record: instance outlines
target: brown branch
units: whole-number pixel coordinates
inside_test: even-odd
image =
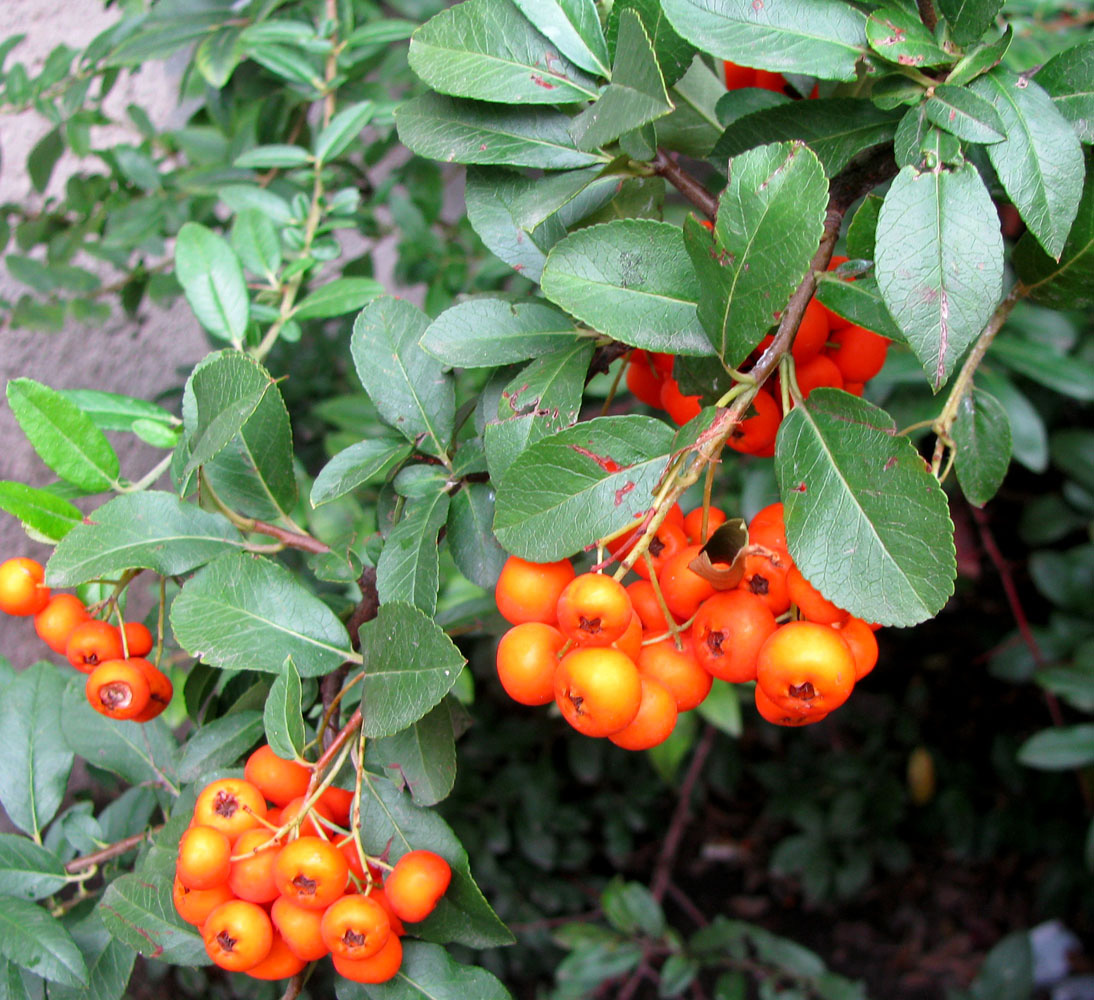
[[[362,598],[348,620],[347,625],[353,650],[360,650],[359,630],[362,625],[376,617],[379,605],[379,600],[376,584],[376,569],[372,567],[365,567],[357,581],[362,593]]]
[[[712,194],[695,178],[681,167],[662,150],[658,149],[652,164],[654,172],[669,182],[702,213],[712,220],[717,217],[718,199]]]
[[[248,523],[242,529],[267,535],[276,539],[287,547],[292,547],[319,554],[325,554],[331,551],[329,546],[312,536],[291,531],[259,520],[247,519]]]
[[[323,712],[323,717],[327,720],[325,729],[321,736],[324,745],[329,744],[335,737],[338,731],[337,712],[331,712],[331,708],[341,689],[349,672],[350,664],[344,663],[330,673],[323,677],[320,683],[320,693]]]
[[[938,18],[933,6],[932,0],[917,0],[918,11],[921,21],[929,31],[933,32],[938,24]]]
[[[161,825],[137,834],[132,835],[99,850],[84,856],[75,858],[65,865],[65,871],[71,874],[87,869],[107,860],[123,855],[138,846],[150,836],[162,829]]]
[[[305,799],[320,785],[322,771],[335,759],[347,741],[362,723],[362,712],[359,706],[330,744],[324,751],[313,767],[312,773]]]
[[[296,1000],[302,991],[306,976],[306,969],[294,975],[287,983],[285,990],[280,1000]]]

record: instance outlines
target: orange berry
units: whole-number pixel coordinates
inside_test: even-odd
[[[785,90],[786,84],[784,77],[778,73],[757,69],[755,72],[755,81],[753,86],[782,94]]]
[[[640,618],[644,629],[653,634],[664,633],[668,631],[668,625],[656,596],[653,585],[650,581],[642,579],[634,582],[627,586],[628,595],[631,599],[633,607]]]
[[[789,560],[784,563],[779,553],[772,557],[758,553],[747,554],[744,561],[744,575],[739,585],[739,589],[755,595],[764,601],[775,615],[781,615],[789,609],[791,603],[787,583]]]
[[[607,646],[622,636],[630,623],[633,608],[625,588],[610,576],[594,573],[586,573],[576,577],[559,595],[557,609],[559,630],[566,636],[585,645]]]
[[[279,896],[273,903],[270,910],[272,923],[282,936],[292,952],[305,961],[312,961],[320,959],[329,953],[329,949],[323,940],[321,932],[322,910],[310,909],[298,906],[283,896]]]
[[[634,350],[627,367],[626,382],[628,388],[640,401],[653,408],[657,409],[661,408],[660,396],[662,377],[651,364],[646,353],[640,350]]]
[[[675,699],[665,686],[647,676],[641,676],[642,693],[639,709],[631,723],[622,730],[608,737],[614,743],[624,749],[637,751],[652,748],[667,739],[675,727],[678,711]]]
[[[798,609],[804,619],[822,624],[834,624],[842,621],[848,617],[848,613],[826,598],[807,581],[795,565],[787,574],[787,587],[790,600]]]
[[[770,393],[762,389],[755,394],[750,406],[749,415],[733,428],[727,441],[730,447],[741,453],[757,455],[774,444],[782,416],[781,408]]]
[[[699,414],[702,408],[700,395],[683,395],[675,378],[667,377],[662,384],[660,397],[662,406],[677,425],[685,424]]]
[[[370,896],[346,895],[331,904],[324,912],[321,922],[321,932],[325,943],[332,953],[356,961],[370,958],[379,952],[391,934],[390,921],[387,912],[381,904]]]
[[[642,649],[643,631],[640,617],[633,611],[627,629],[621,637],[612,643],[611,647],[623,652],[636,663]]]
[[[798,727],[815,723],[827,717],[827,712],[814,711],[803,714],[787,711],[776,704],[766,695],[761,687],[757,684],[754,690],[754,700],[758,712],[765,720],[774,724],[789,727]]]
[[[699,555],[700,545],[690,545],[668,560],[659,576],[659,582],[668,608],[679,619],[686,621],[694,615],[702,601],[713,595],[715,591],[712,585],[689,568],[689,563]]]
[[[269,955],[273,942],[273,929],[267,914],[260,906],[241,900],[232,900],[219,906],[211,912],[202,927],[202,935],[207,952],[215,964],[229,971],[245,971],[259,964]]]
[[[35,560],[23,557],[15,557],[0,564],[0,610],[14,616],[26,616],[36,614],[44,609],[50,598],[50,589],[44,586],[44,568]]]
[[[193,825],[211,826],[223,832],[232,844],[247,830],[260,826],[267,813],[266,803],[262,795],[254,785],[244,779],[226,778],[209,783],[199,794],[194,807]]]
[[[826,311],[819,301],[811,299],[807,305],[800,325],[796,334],[791,353],[797,365],[803,364],[822,353],[829,336],[829,325]]]
[[[169,678],[150,662],[142,657],[133,657],[126,661],[141,670],[149,684],[150,694],[148,703],[143,711],[134,717],[134,721],[143,723],[150,721],[163,712],[170,703],[173,695],[173,687]]]
[[[231,862],[228,883],[237,897],[258,904],[270,903],[279,896],[279,890],[275,882],[273,868],[281,846],[269,843],[273,833],[262,826],[246,831],[239,836],[231,850],[236,859]]]
[[[139,622],[127,622],[124,626],[125,647],[127,651],[128,657],[144,657],[153,649],[154,641],[151,631],[143,624]]]
[[[229,876],[232,847],[227,838],[222,832],[211,827],[198,825],[189,827],[180,838],[176,866],[176,875],[185,887],[192,889],[210,889],[225,882]]]
[[[860,680],[874,669],[878,658],[878,644],[872,628],[861,619],[849,615],[846,620],[831,625],[835,629],[848,645],[851,650],[855,663],[855,680]]]
[[[202,926],[210,913],[218,906],[235,898],[226,881],[207,890],[190,889],[183,884],[176,873],[173,886],[173,900],[176,911],[185,922],[198,927]]]
[[[343,977],[352,981],[372,984],[387,982],[395,976],[401,966],[403,951],[400,938],[395,934],[390,934],[383,948],[371,958],[356,961],[332,953],[332,959],[335,970]]]
[[[655,574],[659,575],[666,561],[689,544],[687,534],[682,526],[670,522],[666,519],[660,526],[649,541],[648,550]],[[634,563],[633,570],[641,579],[649,579],[650,571],[644,555]],[[637,531],[634,535],[634,542],[638,538]]]
[[[344,828],[349,826],[351,809],[354,795],[352,791],[332,785],[323,791],[319,797],[318,802],[326,806],[329,811],[334,822]]]
[[[274,877],[280,893],[298,906],[314,909],[324,909],[344,894],[348,880],[348,865],[343,855],[333,844],[316,837],[303,836],[287,845],[280,851],[274,865]]]
[[[554,697],[553,677],[559,661],[557,654],[567,640],[555,626],[537,622],[527,622],[513,627],[503,635],[497,650],[496,665],[499,680],[507,694],[515,701],[523,705],[536,706],[550,703]]]
[[[303,970],[308,963],[295,955],[279,933],[275,929],[270,950],[266,958],[248,969],[245,974],[251,978],[269,981],[290,978]]]
[[[694,654],[690,634],[685,634],[682,638],[683,649],[677,649],[671,637],[643,647],[637,662],[640,675],[644,678],[655,680],[672,694],[679,712],[691,710],[701,704],[711,690],[713,676],[700,665]]]
[[[405,935],[405,929],[401,919],[395,912],[391,905],[390,901],[387,897],[385,889],[379,883],[374,883],[368,894],[370,898],[375,899],[387,912],[392,933],[401,936]]]
[[[400,857],[387,878],[384,886],[388,901],[401,920],[415,922],[423,920],[432,912],[450,884],[451,878],[451,869],[447,861],[436,853],[426,850],[413,850]]]
[[[306,794],[311,775],[310,769],[296,762],[282,759],[267,745],[263,745],[253,752],[247,760],[245,767],[245,778],[257,788],[265,798],[279,806],[284,806],[294,799]]]
[[[845,381],[851,383],[864,383],[878,374],[885,362],[889,341],[880,335],[860,326],[852,325],[844,328],[831,335],[829,339],[835,345],[827,350],[827,354],[839,369]]]
[[[826,387],[843,388],[844,379],[840,370],[828,356],[821,354],[797,366],[795,373],[799,389],[803,398],[807,398],[815,388]]]
[[[855,682],[854,658],[848,645],[834,629],[813,622],[797,621],[780,626],[764,643],[757,656],[757,683],[772,702],[786,713],[801,715],[830,712],[847,700]]]
[[[142,671],[127,661],[118,659],[101,663],[89,674],[85,687],[85,694],[90,705],[98,712],[111,718],[122,720],[134,719],[144,711],[150,701],[150,686]]]
[[[90,619],[75,626],[70,633],[65,652],[71,665],[82,672],[89,673],[98,665],[107,661],[124,659],[120,630],[110,623],[95,619]]]
[[[692,629],[695,657],[699,664],[714,677],[735,683],[740,683],[755,679],[757,655],[761,647],[777,628],[775,617],[765,602],[756,595],[740,589],[718,593],[704,602],[696,616]]]
[[[557,620],[557,605],[559,596],[575,575],[572,564],[567,560],[549,563],[535,563],[526,561],[515,556],[510,556],[504,565],[495,587],[495,599],[499,611],[506,620],[515,625],[531,621],[537,621],[553,625]]]
[[[555,698],[567,722],[584,735],[597,737],[608,736],[621,730],[635,718],[641,701],[641,683],[636,664],[625,654],[610,647],[577,648],[564,657],[557,668],[554,679]]]
[[[701,506],[689,512],[684,519],[684,529],[689,541],[694,544],[702,545],[717,528],[726,521],[727,517],[724,511],[712,506],[707,510],[707,535],[702,537],[703,507]]]
[[[64,654],[70,634],[76,626],[90,619],[87,609],[81,600],[73,594],[62,593],[54,595],[42,609],[34,617],[34,625],[36,633],[54,653]]]
[[[787,556],[787,561],[790,562],[782,503],[778,502],[765,507],[756,514],[748,525],[749,543],[771,549]]]
[[[299,829],[301,836],[323,837],[323,832],[328,828],[319,820],[327,820],[334,824],[334,816],[328,805],[320,798],[313,805],[309,811],[309,815],[301,822]],[[290,801],[282,808],[281,819],[281,825],[286,825],[296,818],[305,803],[304,795]]]
[[[753,68],[740,66],[730,61],[724,61],[723,68],[725,83],[728,90],[742,89],[756,86],[756,75],[757,71]]]

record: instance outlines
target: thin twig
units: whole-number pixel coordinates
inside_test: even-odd
[[[933,32],[937,26],[938,18],[933,6],[932,0],[917,0],[918,11],[921,20],[924,25],[929,31]]]
[[[163,826],[158,826],[130,836],[92,853],[74,859],[65,865],[65,871],[72,874],[99,864],[104,861],[120,856],[135,848],[148,838],[160,830]]]
[[[306,976],[306,969],[294,975],[287,983],[285,990],[280,1000],[296,1000],[302,991]]]
[[[654,172],[669,182],[701,212],[711,220],[716,219],[718,203],[717,198],[712,194],[694,177],[685,170],[674,160],[662,150],[658,149],[652,164]]]

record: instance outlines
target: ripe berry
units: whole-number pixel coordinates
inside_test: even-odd
[[[625,654],[613,648],[579,648],[566,655],[557,668],[554,679],[555,699],[568,723],[585,735],[597,737],[608,736],[620,731],[634,719],[641,702],[641,682],[635,663]]]
[[[395,976],[401,966],[403,951],[401,941],[398,935],[390,934],[382,949],[375,955],[370,958],[357,961],[332,953],[332,961],[335,969],[341,976],[352,981],[373,984],[387,982]]]
[[[134,719],[144,711],[150,700],[150,687],[142,671],[127,661],[116,659],[101,663],[92,670],[85,686],[86,699],[96,711],[111,718],[122,720]]]
[[[520,704],[536,706],[550,703],[554,697],[553,676],[559,661],[557,655],[567,640],[555,626],[535,622],[528,622],[512,627],[502,638],[498,647],[496,661],[498,677],[507,694]]]
[[[71,665],[82,672],[89,673],[98,665],[110,660],[122,660],[124,655],[120,631],[115,625],[99,620],[91,619],[75,626],[71,632],[66,647],[66,655]]]
[[[0,610],[12,615],[23,616],[38,614],[46,605],[50,597],[50,589],[44,586],[44,568],[35,560],[23,557],[15,557],[0,564]]]
[[[337,900],[326,909],[321,920],[321,932],[324,942],[332,953],[355,961],[370,958],[379,952],[391,934],[390,923],[386,910],[371,896],[347,895]]]
[[[622,748],[635,751],[649,749],[665,741],[673,731],[678,715],[676,701],[667,688],[648,676],[641,676],[642,693],[639,709],[631,723],[619,732],[608,737],[611,741]]]
[[[73,594],[62,593],[54,595],[42,610],[37,613],[34,618],[35,631],[53,652],[64,655],[69,637],[76,626],[91,619],[83,602]]]
[[[792,715],[807,715],[830,712],[846,701],[855,683],[854,658],[847,644],[834,629],[813,622],[797,621],[783,625],[765,641],[757,656],[757,683],[772,702],[780,709]]]
[[[191,827],[185,831],[180,839],[175,873],[184,886],[191,889],[210,889],[227,881],[231,866],[232,847],[227,838],[222,832],[213,828],[199,825]]]
[[[279,854],[274,864],[274,877],[281,895],[301,907],[319,910],[324,909],[344,894],[348,880],[348,864],[339,850],[330,843],[317,837],[304,836],[286,845]]]
[[[266,817],[267,809],[265,801],[258,789],[249,782],[241,779],[227,778],[213,782],[206,786],[197,797],[192,823],[214,827],[224,833],[233,844],[245,830],[261,825],[260,821]]]
[[[245,766],[245,778],[257,787],[266,799],[280,806],[285,806],[292,800],[306,794],[312,771],[295,761],[288,761],[278,757],[268,745],[263,745],[253,752],[248,759]]]
[[[567,560],[550,563],[535,563],[526,561],[515,556],[510,556],[503,567],[495,588],[495,598],[499,612],[511,624],[536,621],[553,624],[557,621],[557,603],[562,591],[574,578],[575,574],[571,563]]]
[[[202,935],[207,952],[216,965],[229,971],[245,971],[257,965],[270,954],[273,942],[273,929],[268,916],[262,908],[252,903],[240,900],[233,900],[219,906],[211,912],[202,927]]]
[[[385,891],[392,908],[402,920],[413,922],[424,920],[432,911],[449,886],[451,879],[451,869],[447,861],[432,851],[424,850],[413,850],[399,858],[385,883]]]
[[[600,574],[586,573],[577,577],[560,593],[557,608],[559,630],[565,635],[584,645],[608,646],[623,635],[630,623],[633,608],[625,588],[611,577]]]

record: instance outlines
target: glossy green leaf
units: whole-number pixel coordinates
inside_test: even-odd
[[[366,100],[351,105],[337,112],[316,137],[313,152],[317,162],[326,163],[339,156],[351,146],[374,115],[376,108],[374,101]]]
[[[573,346],[578,337],[574,324],[561,312],[541,302],[510,302],[502,299],[478,298],[459,303],[442,312],[427,328],[420,341],[422,347],[446,365],[456,367],[491,367],[521,361]]]
[[[359,379],[383,418],[418,447],[438,457],[446,455],[453,435],[455,402],[451,376],[444,373],[442,364],[423,350],[419,343],[429,324],[429,317],[407,301],[383,296],[369,304],[355,320],[351,342],[351,352]]]
[[[980,75],[995,67],[1007,53],[1014,37],[1013,26],[1007,25],[1005,31],[997,38],[980,45],[973,45],[949,72],[947,83],[954,86],[964,86]]]
[[[178,421],[169,411],[154,403],[140,398],[92,389],[67,389],[60,391],[61,395],[80,408],[100,430],[131,431],[140,420],[174,427]]]
[[[798,140],[807,144],[821,162],[826,176],[831,177],[840,172],[854,156],[867,149],[891,141],[901,116],[898,112],[883,110],[867,102],[845,98],[827,98],[810,101],[795,101],[761,109],[737,118],[730,124],[716,144],[709,158],[721,167],[724,160],[760,145],[780,141]]]
[[[842,280],[832,272],[818,278],[816,297],[825,306],[852,323],[873,331],[894,340],[903,341],[904,335],[893,319],[887,308],[875,281],[872,277],[862,277],[852,280]]]
[[[1056,108],[1048,94],[1035,82],[998,68],[974,81],[969,87],[973,92],[993,104],[1004,124],[1007,140],[987,146],[988,155],[1001,183],[1031,231],[1049,255],[1058,260],[1063,250],[1082,193],[1085,169],[1080,143],[1071,126]]]
[[[1002,294],[1003,244],[991,198],[975,168],[967,164],[953,171],[941,168],[923,172],[905,166],[892,184],[880,212],[877,229],[876,278],[885,304],[921,363],[935,392],[946,382],[959,358],[984,328]]]
[[[256,185],[230,184],[218,189],[217,193],[219,197],[232,211],[237,213],[253,208],[268,217],[271,222],[280,225],[288,224],[293,218],[292,211],[287,201],[271,191]]]
[[[870,194],[863,200],[852,218],[847,230],[846,239],[846,250],[848,258],[872,261],[875,255],[877,221],[883,201],[881,196]]]
[[[30,378],[16,378],[7,383],[7,400],[12,412],[31,445],[42,460],[61,478],[87,492],[98,492],[109,489],[117,482],[119,463],[113,447],[89,417],[60,393]]]
[[[450,499],[448,493],[438,490],[429,495],[407,502],[401,519],[389,533],[377,563],[377,589],[381,602],[402,601],[415,605],[431,615],[435,612],[439,583],[438,533],[447,521]]]
[[[191,735],[184,746],[178,764],[178,776],[184,782],[194,782],[220,768],[235,764],[260,742],[263,734],[263,713],[256,711],[241,711],[224,716],[202,726]]]
[[[574,423],[579,415],[586,376],[593,352],[593,344],[585,340],[568,349],[543,356],[521,370],[501,391],[496,412],[488,417],[484,429],[484,442],[488,466],[494,482],[498,482],[515,459],[531,444]]]
[[[1088,39],[1055,55],[1044,64],[1035,76],[1036,83],[1046,91],[1061,115],[1071,123],[1081,141],[1085,143],[1094,143],[1094,40]]]
[[[495,533],[500,543],[513,554],[535,561],[553,561],[567,556],[622,525],[648,505],[651,492],[663,473],[672,447],[672,431],[664,423],[641,415],[598,418],[563,430],[529,447],[507,470],[498,487]]]
[[[312,506],[316,507],[342,496],[360,486],[382,480],[397,465],[408,457],[412,449],[411,445],[402,440],[390,438],[375,438],[361,441],[343,450],[330,459],[317,476],[311,490],[310,499]]]
[[[268,216],[258,209],[248,208],[239,212],[234,219],[231,234],[231,244],[245,267],[255,275],[273,281],[282,261],[280,241],[273,223]]]
[[[27,900],[38,900],[53,894],[66,885],[66,874],[60,860],[54,853],[25,837],[4,832],[0,837],[0,894]]]
[[[85,960],[88,972],[87,985],[78,987],[55,985],[50,987],[50,1000],[121,1000],[125,994],[136,958],[136,952],[123,942],[114,939],[104,925],[98,911],[93,911],[86,916],[70,925],[69,929]]]
[[[657,142],[661,147],[699,159],[708,156],[721,133],[723,127],[716,110],[719,101],[725,94],[723,81],[702,59],[693,61],[685,74],[672,86],[670,95],[675,107],[670,115],[658,121],[655,126]]]
[[[952,430],[952,436],[956,446],[955,471],[963,493],[973,506],[981,507],[995,495],[1001,485],[1009,466],[1011,454],[1011,437],[1010,422],[1005,409],[995,397],[977,387],[962,398]]]
[[[1068,770],[1094,763],[1094,724],[1081,724],[1040,731],[1025,741],[1018,751],[1017,758],[1023,765],[1043,770]]]
[[[1094,400],[1094,364],[1081,357],[1061,354],[1041,344],[1005,333],[994,340],[990,350],[991,359],[1002,363],[1014,371],[1056,392],[1087,402]]]
[[[71,586],[99,577],[110,577],[131,568],[148,568],[166,576],[183,574],[227,552],[240,549],[244,541],[237,530],[222,514],[207,512],[168,493],[155,490],[119,496],[98,508],[88,520],[75,526],[59,543],[47,565],[47,581],[53,586]]]
[[[596,96],[596,81],[560,54],[555,45],[526,19],[512,0],[467,0],[438,14],[413,34],[408,55],[411,67],[432,89],[448,95],[509,104],[555,104],[586,100]]]
[[[214,336],[240,344],[246,331],[249,313],[249,299],[240,261],[226,240],[215,232],[195,222],[186,222],[179,231],[175,248],[175,274],[198,321]]]
[[[920,67],[930,67],[942,65],[953,61],[953,57],[940,47],[924,24],[915,8],[903,5],[893,0],[887,0],[870,14],[866,24],[866,34],[871,48],[890,63]]]
[[[383,285],[374,279],[362,277],[344,277],[333,280],[311,291],[297,306],[292,313],[293,320],[302,320],[328,318],[357,311],[384,293]]]
[[[618,61],[621,49],[627,46],[619,41],[619,30],[622,14],[629,10],[639,17],[652,45],[659,66],[666,85],[672,86],[683,76],[691,65],[697,49],[677,33],[665,14],[660,0],[619,0],[611,7],[606,30],[609,49],[614,52]]]
[[[396,601],[382,603],[376,618],[360,627],[361,653],[364,661],[363,700],[369,707],[363,724],[368,737],[392,736],[422,718],[442,700],[454,683],[465,661],[461,653],[435,622],[417,607]]]
[[[1015,248],[1014,265],[1020,279],[1028,288],[1028,295],[1033,301],[1058,308],[1082,308],[1094,305],[1094,168],[1094,153],[1086,156],[1087,172],[1083,192],[1073,225],[1058,262],[1047,255],[1031,234],[1023,235]]]
[[[815,389],[805,406],[797,406],[784,419],[777,438],[775,463],[791,555],[802,573],[821,593],[859,618],[887,625],[909,626],[936,615],[952,594],[956,570],[954,544],[946,497],[909,440],[895,436],[896,426],[886,412],[841,390]],[[840,546],[832,547],[829,525],[840,524]]]
[[[315,99],[322,93],[323,83],[320,70],[298,50],[284,45],[268,43],[248,44],[247,51],[249,57],[286,82],[297,85]]]
[[[175,781],[177,742],[162,718],[144,724],[107,719],[92,709],[85,695],[83,678],[77,678],[64,690],[61,710],[64,720],[63,739],[73,751],[93,766],[114,772],[133,785],[147,783],[165,787]]]
[[[257,146],[238,156],[233,165],[240,168],[265,169],[286,169],[306,165],[312,157],[305,148],[293,145],[274,144]]]
[[[57,812],[65,793],[74,757],[65,742],[61,700],[66,680],[53,664],[41,661],[22,672],[6,687],[0,706],[0,731],[4,731],[7,747],[0,761],[0,799],[9,818],[19,829],[36,838]]]
[[[264,707],[263,722],[268,744],[275,754],[285,760],[292,760],[299,756],[305,744],[305,726],[301,711],[302,687],[300,675],[291,656],[288,656],[271,688]]]
[[[721,195],[714,231],[709,233],[692,217],[685,222],[685,244],[700,284],[698,316],[717,355],[732,368],[740,364],[776,322],[789,297],[805,275],[822,234],[829,189],[817,157],[802,143],[773,143],[742,154],[729,161],[729,183]]]
[[[555,245],[548,256],[541,282],[546,297],[595,329],[628,345],[655,351],[685,354],[709,354],[711,349],[694,310],[700,289],[678,227],[650,220],[626,219],[582,228]]]
[[[304,588],[288,570],[265,559],[243,554],[223,556],[197,572],[185,585],[171,606],[171,625],[180,646],[211,665],[226,669],[248,669],[278,674],[286,656],[291,655],[303,677],[318,676],[330,672],[351,656],[349,638],[342,623],[324,603]]]
[[[200,935],[196,929],[184,923],[176,913],[172,899],[172,882],[168,876],[150,872],[124,874],[108,886],[97,909],[103,922],[113,936],[147,958],[154,958],[166,962],[191,966],[211,964]]]
[[[619,37],[612,74],[612,81],[595,102],[573,120],[570,131],[579,149],[592,150],[616,140],[625,133],[641,127],[669,113],[672,107],[651,41],[640,19],[634,11],[624,10],[619,16]]]
[[[1003,0],[939,0],[939,9],[949,24],[955,41],[960,45],[966,45],[976,40],[991,26],[1003,4]]]
[[[446,162],[537,167],[545,169],[561,169],[587,166],[608,161],[606,156],[583,152],[575,147],[569,133],[570,117],[552,109],[492,105],[429,93],[402,104],[395,113],[400,141],[418,155]]]
[[[416,806],[409,795],[384,777],[366,768],[361,805],[361,838],[366,851],[377,856],[385,852],[392,863],[411,849],[430,849],[447,860],[452,868],[452,882],[432,915],[421,923],[411,926],[414,934],[428,941],[461,943],[476,948],[492,947],[512,943],[514,939],[491,908],[471,877],[467,853],[448,825],[436,810]]]
[[[69,986],[87,985],[88,973],[81,953],[65,928],[44,908],[32,902],[8,896],[0,896],[0,955],[12,962],[53,983]]]
[[[404,945],[402,965],[394,978],[382,984],[367,985],[339,979],[336,986],[337,1000],[471,1000],[511,1000],[511,994],[495,976],[483,968],[463,965],[453,960],[445,950],[437,945],[419,941],[409,941]]]
[[[240,42],[241,28],[237,26],[223,26],[204,38],[194,52],[194,64],[203,77],[210,86],[219,89],[224,87],[241,59],[243,49]]]
[[[495,491],[490,485],[483,483],[468,483],[453,496],[449,512],[446,537],[449,548],[460,572],[471,581],[488,590],[493,590],[507,556],[496,540],[492,531],[495,511]]]
[[[457,763],[451,710],[447,700],[442,700],[438,705],[410,726],[391,736],[369,740],[366,751],[366,765],[375,770],[383,770],[397,786],[405,786],[418,806],[432,806],[445,799],[452,789],[455,780]]]
[[[790,0],[756,7],[752,0],[663,0],[663,10],[679,35],[718,58],[771,71],[815,75],[823,79],[854,80],[857,61],[866,51],[865,15],[853,7],[830,0]]]
[[[733,738],[738,738],[742,731],[742,714],[739,687],[716,678],[708,695],[698,707],[697,711],[706,721]]]
[[[516,5],[530,22],[558,48],[562,55],[587,72],[604,77],[609,76],[609,54],[594,0],[515,0]]]
[[[992,371],[986,363],[977,373],[976,380],[978,385],[999,399],[1008,414],[1012,435],[1013,458],[1033,471],[1039,473],[1044,472],[1049,463],[1048,437],[1043,418],[1038,410],[1025,395],[1020,392],[1010,380],[997,371]]]
[[[72,504],[55,494],[14,481],[0,481],[0,508],[20,520],[28,528],[50,541],[58,541],[83,520],[83,513]]]
[[[1006,126],[993,105],[967,88],[939,84],[925,104],[925,115],[932,123],[966,141],[977,143],[994,143],[1006,139]]]

